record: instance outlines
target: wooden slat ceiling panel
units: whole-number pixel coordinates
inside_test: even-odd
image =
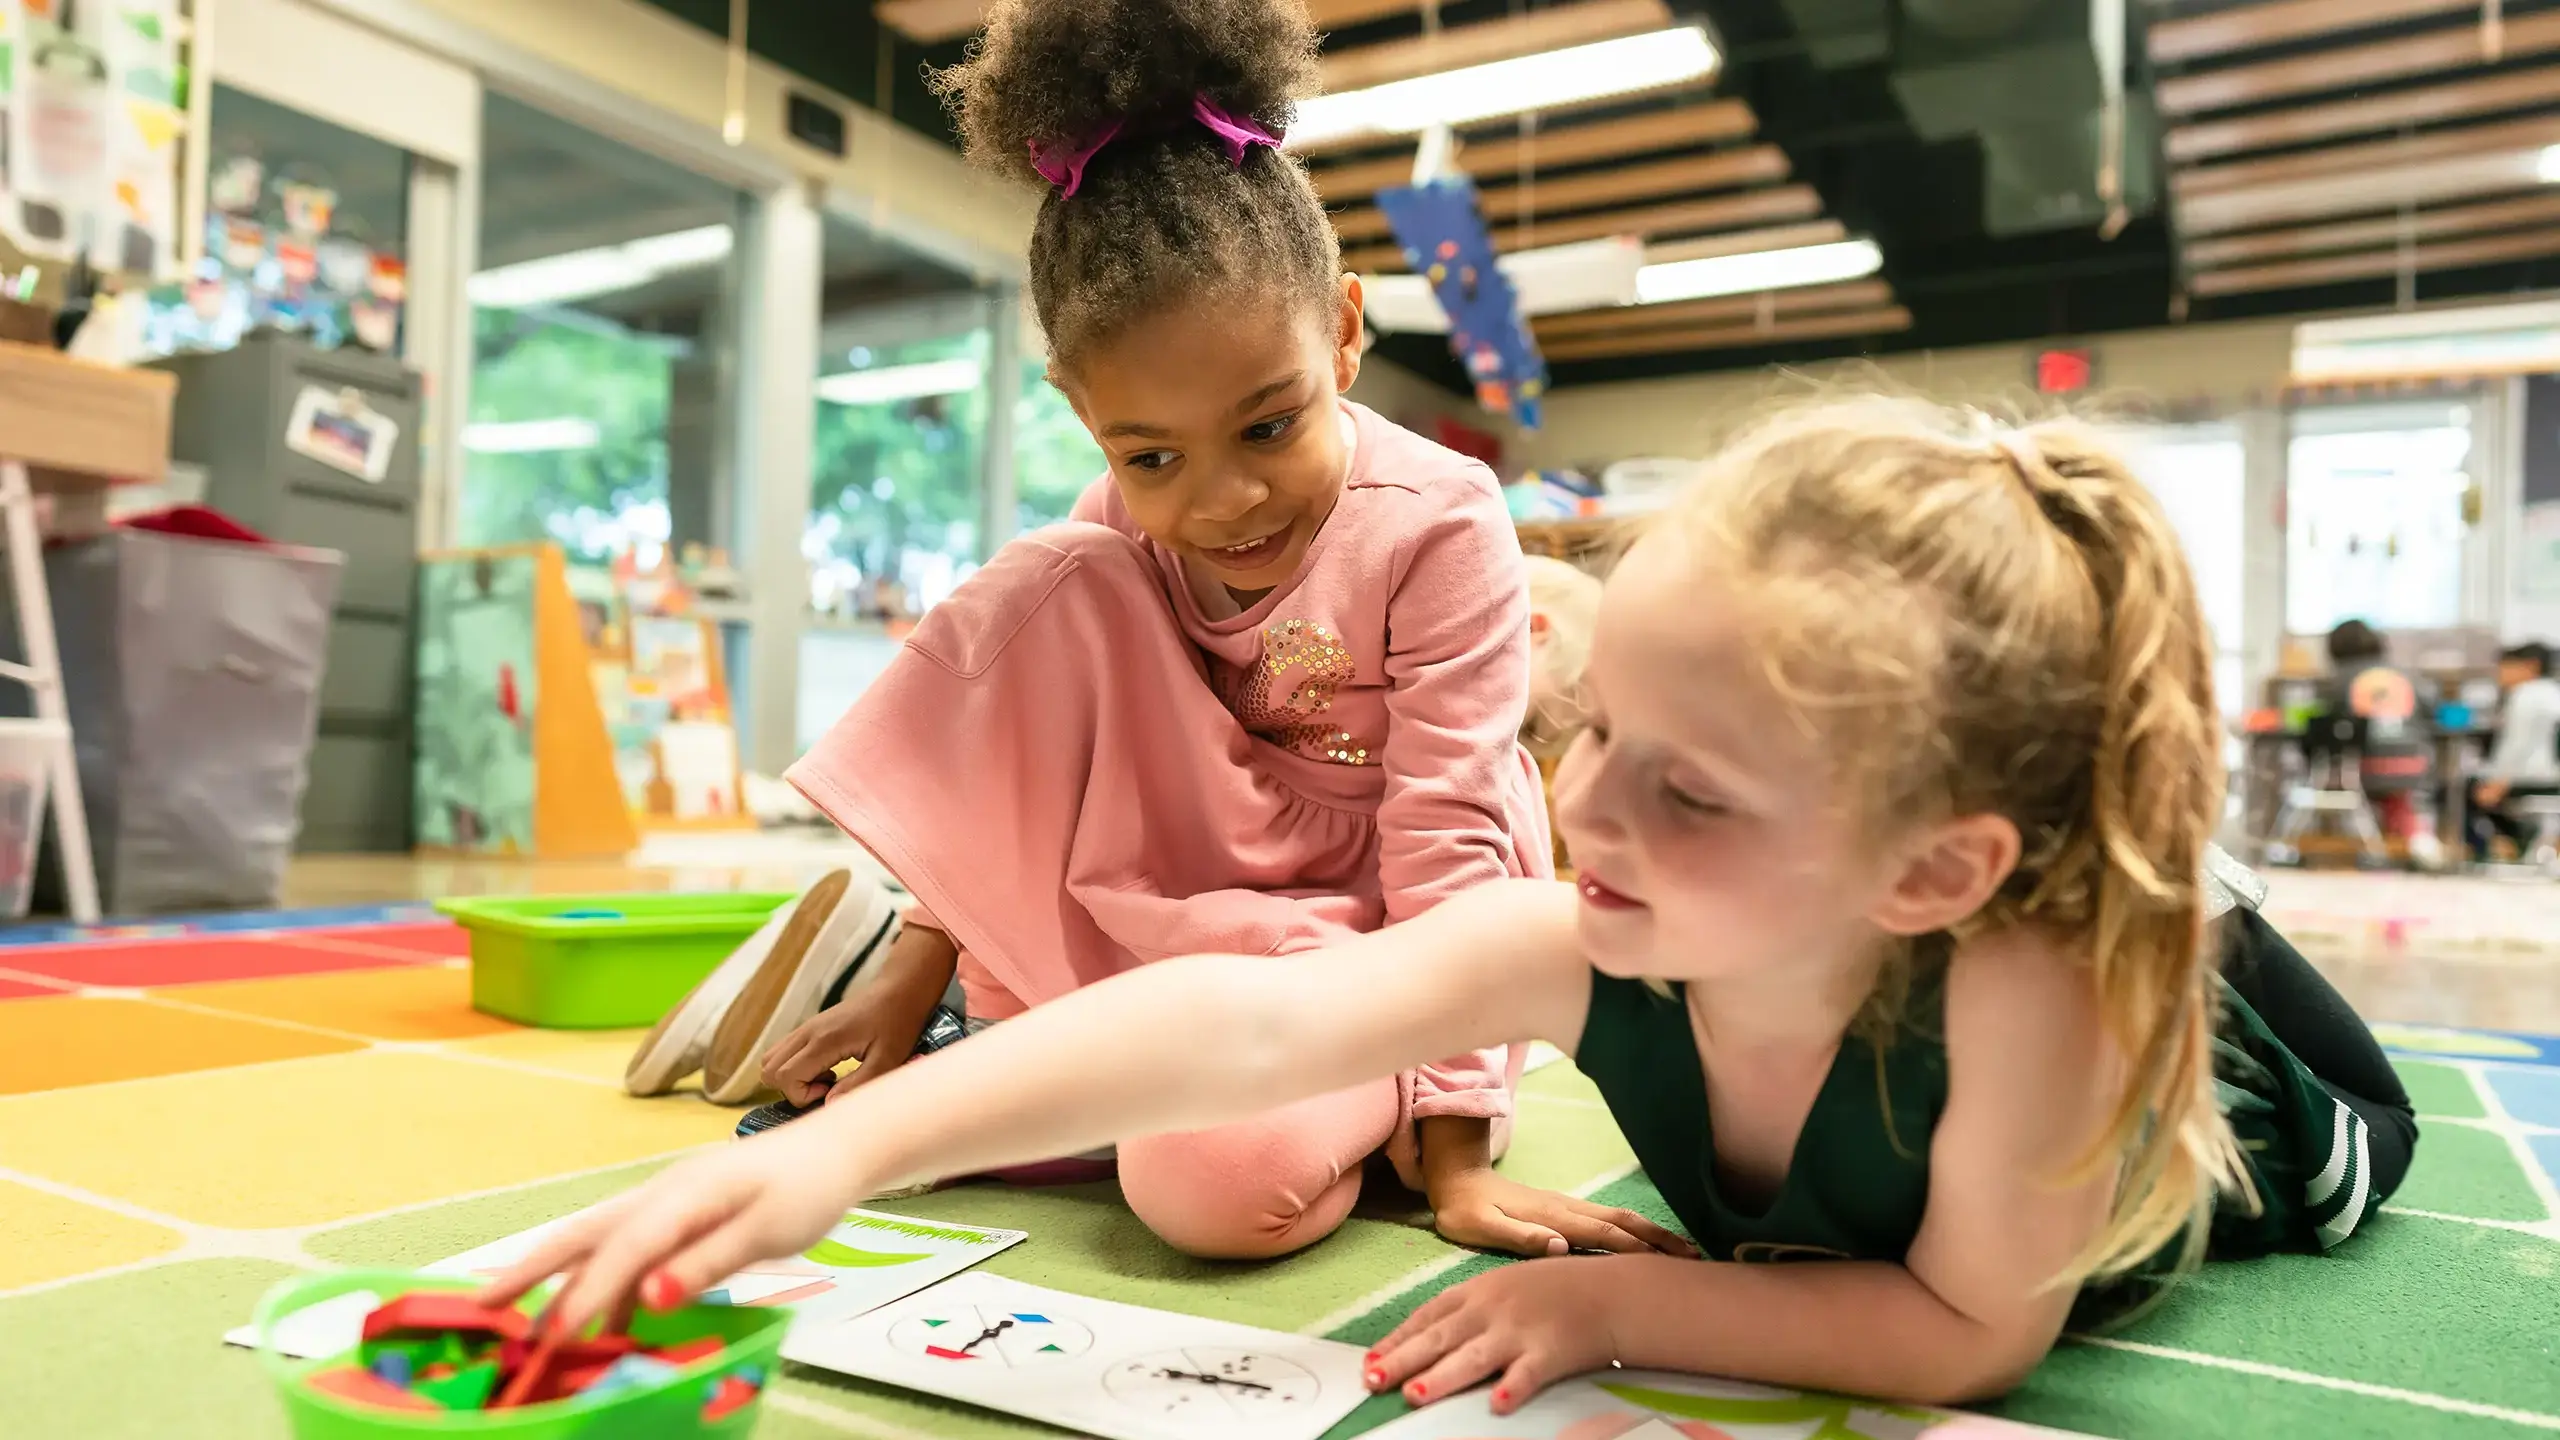
[[[2383,250],[2266,265],[2206,271],[2189,276],[2188,285],[2195,294],[2212,295],[2298,287],[2394,275],[2405,267],[2421,272],[2560,254],[2560,233],[2541,231],[2415,246],[2409,251]]]
[[[1886,334],[1908,329],[1912,322],[1909,312],[1899,305],[1872,309],[1777,320],[1767,326],[1748,322],[1562,340],[1540,348],[1547,359],[1555,364],[1594,359],[1753,347],[1802,340]]]
[[[1493,237],[1497,250],[1506,253],[1538,246],[1559,245],[1629,233],[1642,238],[1658,234],[1676,235],[1743,228],[1773,222],[1809,219],[1821,214],[1820,196],[1808,185],[1792,184],[1717,198],[1688,200],[1523,225],[1495,227]],[[1403,269],[1401,250],[1391,244],[1348,249],[1343,257],[1346,268],[1366,272]]]
[[[2171,184],[2180,199],[2258,189],[2293,181],[2371,172],[2380,168],[2541,147],[2560,142],[2560,115],[2530,118],[2329,147],[2300,154],[2190,168],[2176,173]]]
[[[1645,254],[1648,263],[1670,263],[1761,251],[1784,249],[1839,242],[1849,238],[1845,226],[1833,218],[1737,231],[1709,236],[1648,244]]]
[[[1315,25],[1322,31],[1361,24],[1413,11],[1417,8],[1418,0],[1307,0],[1306,7]]]
[[[2316,51],[2307,55],[2163,78],[2156,83],[2154,97],[2164,114],[2177,116],[2357,87],[2479,64],[2484,59],[2479,26],[2465,24],[2413,36]],[[2510,60],[2560,51],[2560,12],[2543,12],[2506,19],[2501,28],[2501,55]]]
[[[2428,240],[2534,225],[2560,225],[2560,194],[2546,191],[2514,198],[2398,214],[2191,240],[2184,249],[2189,266],[2201,269],[2397,244],[2404,240]]]
[[[2188,161],[2269,148],[2392,130],[2405,125],[2423,125],[2560,102],[2560,65],[2556,65],[2222,120],[2176,126],[2166,137],[2166,150],[2172,161]]]
[[[2281,224],[2293,224],[2508,194],[2534,184],[2536,151],[2528,148],[2396,165],[2200,196],[2180,202],[2176,214],[2181,235],[2221,234]]]
[[[1672,21],[1665,0],[1582,0],[1501,19],[1445,28],[1406,40],[1355,48],[1327,55],[1322,62],[1325,88],[1329,93],[1360,89],[1404,79],[1668,27]]]
[[[2241,5],[2184,18],[2154,22],[2149,30],[2148,49],[2155,62],[2175,62],[2369,28],[2418,17],[2462,11],[2480,12],[2481,0],[2264,0],[2258,4]]]
[[[1873,310],[1893,304],[1891,286],[1878,279],[1655,305],[1622,307],[1542,317],[1532,323],[1540,344],[1657,330],[1754,321],[1767,309],[1778,317],[1850,310]]]
[[[1756,133],[1757,121],[1748,103],[1737,99],[1723,99],[1601,121],[1539,129],[1533,136],[1514,135],[1470,141],[1457,148],[1455,166],[1483,182],[1516,174],[1524,159],[1533,165],[1559,167],[1746,138]],[[1313,172],[1320,193],[1330,204],[1359,199],[1410,180],[1414,154],[1408,150],[1390,157],[1322,166]]]
[[[1725,190],[1787,178],[1790,168],[1784,152],[1770,144],[1708,154],[1599,170],[1531,184],[1490,187],[1479,191],[1479,208],[1488,221],[1556,214],[1698,192]],[[1393,232],[1383,210],[1365,208],[1335,217],[1336,230],[1345,242],[1386,238]]]

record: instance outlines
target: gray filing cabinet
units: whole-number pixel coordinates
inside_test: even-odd
[[[228,353],[176,356],[158,365],[180,377],[172,433],[172,458],[205,470],[204,503],[278,541],[338,551],[346,558],[330,630],[309,781],[302,803],[301,850],[396,853],[411,848],[412,726],[411,684],[420,461],[421,379],[396,360],[352,350],[321,351],[300,337],[269,331],[253,334]],[[289,421],[302,390],[316,386],[335,394],[353,389],[368,408],[400,426],[387,471],[376,483],[299,454],[285,443]]]

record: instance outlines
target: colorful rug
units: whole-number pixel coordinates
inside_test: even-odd
[[[682,1151],[723,1140],[732,1117],[690,1095],[632,1101],[617,1086],[632,1035],[529,1031],[469,1010],[460,932],[413,909],[223,919],[80,936],[44,935],[0,948],[0,1336],[0,1434],[37,1440],[244,1440],[286,1433],[256,1360],[217,1341],[275,1281],[318,1265],[418,1265],[515,1232],[629,1186]],[[2414,1176],[2394,1204],[2338,1255],[2212,1267],[2132,1332],[2060,1347],[2002,1413],[2100,1437],[2311,1436],[2404,1440],[2481,1440],[2560,1431],[2560,1044],[2531,1037],[2391,1029],[2427,1127]],[[1365,1342],[1436,1290],[1496,1262],[1443,1245],[1410,1213],[1369,1205],[1340,1234],[1301,1256],[1259,1267],[1190,1262],[1155,1243],[1102,1186],[1036,1192],[973,1186],[897,1205],[916,1215],[1027,1229],[1033,1238],[988,1268],[1038,1285]],[[1562,1064],[1529,1077],[1512,1175],[1663,1213],[1586,1082]],[[923,1398],[799,1372],[780,1381],[760,1434],[785,1440],[1015,1437],[1052,1432]],[[1335,1434],[1353,1436],[1396,1413],[1392,1398],[1357,1413]]]

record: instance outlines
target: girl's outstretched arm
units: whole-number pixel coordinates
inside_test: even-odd
[[[1373,1353],[1372,1386],[1399,1386],[1418,1404],[1495,1377],[1495,1410],[1505,1414],[1557,1379],[1612,1363],[1928,1403],[1961,1403],[2011,1389],[2052,1347],[2077,1291],[2052,1282],[2104,1225],[2115,1183],[2112,1172],[2069,1186],[2057,1180],[2100,1131],[2119,1083],[2087,972],[2027,936],[1993,937],[1960,953],[1950,971],[1945,1019],[1951,1093],[1930,1147],[1930,1188],[1922,1227],[1904,1262],[1820,1261],[1760,1266],[1637,1255],[1528,1261],[1457,1286],[1421,1309]]]
[[[556,1322],[575,1328],[649,1281],[640,1298],[664,1308],[758,1259],[796,1253],[814,1243],[851,1205],[886,1188],[1071,1153],[1137,1135],[1208,1127],[1487,1044],[1543,1037],[1572,1049],[1585,1022],[1590,980],[1574,943],[1575,898],[1567,885],[1510,881],[1478,888],[1406,923],[1321,951],[1276,958],[1204,957],[1163,961],[1080,990],[852,1092],[795,1124],[691,1158],[553,1238],[490,1287],[490,1299],[509,1299],[563,1269],[575,1272],[553,1312]]]

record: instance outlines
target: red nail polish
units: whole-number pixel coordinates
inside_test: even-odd
[[[1418,1401],[1424,1399],[1427,1393],[1426,1389],[1420,1382],[1409,1387],[1412,1398]]]
[[[1498,1405],[1508,1405],[1510,1398],[1507,1389],[1497,1388],[1493,1394],[1493,1400]]]

